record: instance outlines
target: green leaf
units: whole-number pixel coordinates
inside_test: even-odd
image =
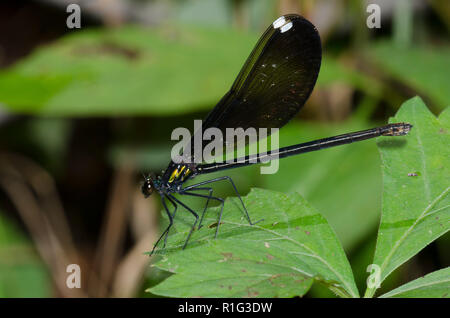
[[[450,127],[449,112],[447,108],[438,119],[429,111],[421,99],[417,97],[405,102],[392,122],[410,122],[413,126],[411,131],[406,137],[386,138],[381,139],[378,144],[381,152],[383,167],[383,195],[381,224],[379,229],[375,254],[373,263],[380,266],[380,283],[384,280],[389,274],[416,254],[427,245],[448,231],[450,227]],[[366,296],[374,295],[375,289],[367,289]]]
[[[397,288],[387,293],[379,296],[383,298],[391,297],[414,298],[439,298],[437,297],[450,298],[450,267],[448,267],[443,269],[433,272],[425,276],[412,281]]]
[[[190,226],[182,226],[182,218],[186,213],[177,210],[176,223],[178,232],[170,236],[167,248],[168,253],[155,266],[176,274],[170,277],[149,291],[156,294],[175,297],[288,297],[304,295],[311,285],[313,280],[320,282],[341,296],[359,297],[347,258],[335,234],[325,219],[298,194],[287,195],[266,190],[252,189],[248,196],[244,198],[244,202],[253,221],[265,219],[253,226],[249,225],[237,200],[226,200],[220,231],[217,239],[213,239],[216,228],[218,208],[209,209],[202,228],[194,232],[186,250],[179,250],[185,239]],[[183,220],[192,224],[193,218]]]
[[[345,250],[349,251],[360,243],[369,233],[373,233],[377,229],[381,207],[381,176],[380,161],[377,151],[375,140],[366,141],[286,158],[279,161],[279,170],[273,175],[261,175],[259,166],[253,167],[257,176],[256,180],[261,180],[260,187],[280,191],[285,193],[298,192],[324,215],[336,233]],[[280,146],[286,146],[353,131],[374,127],[378,124],[355,121],[337,125],[302,122],[299,124],[295,122],[280,130]]]
[[[241,33],[227,29],[180,26],[171,24],[158,28],[146,28],[134,26],[112,29],[90,29],[74,33],[48,46],[40,48],[23,61],[0,73],[0,100],[9,111],[25,113],[52,115],[133,115],[138,114],[169,115],[209,108],[221,98],[229,88],[251,50],[257,39],[253,34]]]

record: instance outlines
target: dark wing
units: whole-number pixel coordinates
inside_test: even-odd
[[[280,128],[298,113],[310,95],[317,79],[321,62],[321,44],[320,37],[314,25],[301,16],[291,14],[280,17],[267,29],[256,45],[230,89],[209,114],[203,122],[202,132],[197,131],[195,134],[203,133],[205,129],[213,127],[219,128],[224,136],[226,136],[226,128],[267,128],[270,135],[270,128]],[[186,147],[192,147],[189,155],[185,150],[183,162],[197,162],[194,149],[194,137]],[[241,137],[237,136],[236,142]]]
[[[310,95],[317,79],[321,62],[321,43],[319,35],[314,25],[299,15],[285,15],[276,20],[265,32],[258,42],[247,60],[230,90],[219,102],[203,122],[203,130],[212,127],[218,127],[225,134],[225,128],[234,128],[241,127],[245,129],[250,127],[259,128],[280,128],[298,113]]]

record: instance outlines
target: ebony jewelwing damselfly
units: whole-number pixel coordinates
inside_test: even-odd
[[[202,131],[214,126],[225,133],[226,128],[280,128],[298,113],[310,95],[317,79],[321,63],[321,43],[319,35],[313,24],[299,15],[290,14],[278,18],[265,32],[259,40],[230,89],[203,121]],[[221,205],[215,236],[217,237],[225,200],[213,195],[213,189],[207,185],[221,181],[229,181],[243,207],[248,223],[254,224],[232,179],[227,176],[220,177],[187,186],[185,182],[200,175],[277,159],[381,136],[397,136],[406,135],[412,127],[409,123],[395,123],[375,128],[326,138],[286,147],[266,153],[245,156],[232,162],[195,163],[193,151],[190,159],[177,163],[171,161],[167,169],[158,177],[145,177],[141,192],[147,197],[155,190],[160,194],[163,206],[169,218],[169,224],[153,247],[151,254],[164,236],[164,247],[178,207],[182,206],[194,216],[195,220],[183,246],[185,248],[198,222],[200,227],[210,199],[219,201]],[[199,197],[207,200],[199,223],[199,216],[196,212],[173,195],[175,194]],[[173,211],[169,210],[167,201],[173,206]]]

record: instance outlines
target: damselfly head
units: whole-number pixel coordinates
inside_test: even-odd
[[[145,197],[146,198],[150,196],[153,192],[155,187],[152,178],[149,176],[144,176],[144,182],[141,187],[141,191]]]

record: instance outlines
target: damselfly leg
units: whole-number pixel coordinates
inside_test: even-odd
[[[172,215],[169,210],[165,201],[166,196],[162,196],[161,199],[162,204],[168,216],[169,220],[169,224],[168,226],[161,235],[158,239],[154,245],[152,250],[150,254],[151,256],[154,252],[156,247],[163,237],[165,237],[164,239],[164,243],[163,247],[165,247],[167,242],[167,239],[169,231],[173,224],[173,220],[177,209],[177,205],[168,196],[167,199],[173,204],[174,208],[174,211]]]
[[[244,210],[245,215],[249,224],[252,225],[256,224],[262,221],[263,221],[263,219],[253,222],[251,220],[249,214],[241,197],[232,179],[228,176],[222,176],[224,177],[213,178],[215,179],[208,180],[183,188],[182,191],[183,192],[197,188],[198,188],[204,185],[208,184],[225,180],[228,180],[231,184]]]
[[[209,200],[212,199],[221,202],[221,209],[219,215],[217,226],[215,234],[215,238],[217,238],[218,233],[218,229],[220,224],[223,212],[224,204],[224,199],[211,196],[212,192],[211,191],[209,196],[196,193],[193,193],[194,190],[189,190],[182,193],[180,194],[198,197],[207,198],[207,202],[204,209],[198,228],[200,228]],[[196,188],[195,191],[202,189],[202,190],[206,188]]]
[[[207,200],[202,213],[198,227],[199,230],[202,226],[202,223],[208,207],[210,200],[213,199],[220,201],[223,201],[223,199],[215,197],[212,196],[213,190],[211,187],[206,187],[204,188],[197,188],[184,191],[186,192],[182,192],[179,194],[184,194],[194,196],[206,198]],[[191,193],[195,191],[208,191],[209,195],[202,195]]]
[[[186,247],[192,233],[196,226],[199,219],[199,218],[198,214],[182,202],[170,194],[167,195],[177,203],[182,206],[187,210],[196,218],[194,223],[191,229],[183,246],[183,250]]]

